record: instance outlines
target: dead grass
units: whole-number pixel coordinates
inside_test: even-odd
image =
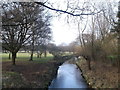
[[[94,62],[93,60],[91,63],[92,70],[90,70],[92,71],[88,70],[87,64],[85,60],[79,60],[77,63],[81,69],[85,78],[90,86],[93,88],[118,88],[118,78],[119,80],[118,73],[119,75],[118,70],[118,68],[116,67],[111,66],[113,65],[108,64],[98,61]]]

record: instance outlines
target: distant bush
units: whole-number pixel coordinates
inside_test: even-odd
[[[119,56],[115,55],[110,55],[108,57],[107,55],[107,59],[111,62],[112,65],[117,65],[117,57]]]
[[[116,35],[112,34],[109,34],[105,36],[104,39],[100,40],[102,39],[98,39],[94,40],[93,44],[92,46],[92,42],[87,42],[84,47],[82,47],[78,50],[76,50],[79,55],[83,55],[88,56],[92,59],[95,60],[100,60],[107,63],[109,62],[113,65],[116,65],[117,63],[117,42]]]

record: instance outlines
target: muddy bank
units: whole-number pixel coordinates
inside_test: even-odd
[[[50,85],[53,79],[56,78],[58,69],[60,65],[62,65],[65,61],[63,59],[62,61],[54,62],[53,66],[54,64],[51,75],[50,76],[50,80],[48,82],[47,87],[46,85],[47,89]]]

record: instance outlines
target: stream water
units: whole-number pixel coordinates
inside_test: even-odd
[[[52,81],[50,87],[49,85],[49,90],[53,88],[87,88],[87,84],[85,83],[84,79],[81,74],[82,74],[80,70],[79,70],[75,64],[64,63],[63,65],[62,63],[61,67],[60,65],[57,73],[57,77]]]

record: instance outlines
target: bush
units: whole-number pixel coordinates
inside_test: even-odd
[[[107,56],[108,60],[112,63],[111,64],[116,66],[117,64],[117,55],[111,55]]]

